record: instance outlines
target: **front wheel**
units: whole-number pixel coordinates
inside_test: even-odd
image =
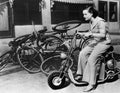
[[[55,90],[55,89],[60,89],[66,86],[67,84],[66,83],[68,82],[68,85],[70,81],[69,81],[69,79],[66,78],[66,76],[64,76],[62,78],[60,76],[61,74],[60,72],[54,72],[52,73],[48,76],[48,84],[50,87]],[[66,85],[65,85],[66,84]]]

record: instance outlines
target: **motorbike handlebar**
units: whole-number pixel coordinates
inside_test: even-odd
[[[75,34],[77,37],[88,38],[93,38],[93,36],[92,35],[88,36],[86,36],[82,33],[86,33],[90,31],[88,30],[84,30],[86,31],[76,31]],[[79,32],[79,33],[78,34],[78,32]],[[80,33],[81,33],[81,34],[80,35]]]

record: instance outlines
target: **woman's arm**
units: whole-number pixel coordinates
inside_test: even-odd
[[[98,26],[99,33],[92,33],[93,37],[95,37],[104,38],[106,34],[106,25],[104,21],[99,21]]]
[[[88,37],[89,36],[97,37],[100,38],[104,38],[106,34],[106,25],[104,21],[99,21],[98,25],[97,23],[98,29],[96,30],[99,30],[99,33],[94,33],[91,31],[87,32],[89,33],[84,33],[84,35]]]

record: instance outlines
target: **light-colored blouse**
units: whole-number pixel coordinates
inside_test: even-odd
[[[105,31],[105,37],[94,37],[94,40],[90,43],[97,43],[110,44],[111,43],[111,39],[109,34],[108,31],[108,27],[105,22],[105,20],[99,17],[96,17],[93,23],[90,23],[90,31],[93,33],[104,33],[99,31],[102,31],[100,30]]]

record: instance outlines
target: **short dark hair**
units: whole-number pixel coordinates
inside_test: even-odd
[[[88,10],[89,13],[92,13],[94,18],[96,18],[98,15],[98,11],[92,6],[90,6],[86,8],[83,10]]]

